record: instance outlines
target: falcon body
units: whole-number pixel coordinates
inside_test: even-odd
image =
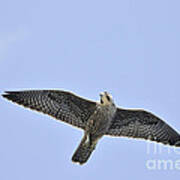
[[[27,91],[7,91],[5,94],[1,95],[11,101],[28,108],[42,112],[60,120],[84,130],[84,135],[80,144],[72,157],[72,161],[82,164],[86,162],[95,148],[98,141],[103,135],[118,136],[116,137],[122,136],[134,138],[140,138],[158,142],[174,146],[180,147],[180,135],[171,127],[161,119],[153,114],[147,111],[143,110],[125,109],[116,107],[110,94],[106,92],[100,94],[100,102],[96,102],[85,99],[74,94],[70,92],[57,90],[31,90]]]
[[[86,125],[85,129],[84,136],[78,148],[74,154],[71,161],[78,162],[81,164],[85,163],[88,159],[93,150],[94,150],[98,140],[104,135],[105,135],[109,128],[111,124],[116,111],[116,108],[114,103],[112,99],[108,93],[106,92],[101,94],[101,99],[100,104],[98,104],[96,105],[96,109],[92,115],[89,118]]]

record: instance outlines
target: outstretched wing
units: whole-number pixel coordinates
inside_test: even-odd
[[[116,114],[108,131],[106,134],[108,135],[117,136],[123,136],[135,138],[140,138],[147,139],[165,144],[173,145],[176,146],[180,146],[180,135],[172,128],[162,120],[151,113],[143,110],[130,110],[122,109],[118,108]]]
[[[31,90],[29,91],[17,91],[12,92],[8,91],[3,94],[2,96],[18,104],[31,109],[39,111],[52,116],[57,119],[65,122],[70,124],[84,129],[86,124],[87,120],[94,111],[96,107],[96,103],[92,101],[87,100],[77,96],[69,92],[64,91],[52,90]]]

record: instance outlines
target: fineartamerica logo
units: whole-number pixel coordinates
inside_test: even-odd
[[[159,144],[155,143],[147,142],[146,153],[148,156],[151,155],[151,157],[156,157],[146,160],[146,168],[149,170],[180,170],[180,148],[174,147],[166,146]],[[165,153],[166,157],[170,156],[171,153],[171,158],[173,154],[173,159],[163,159],[159,157],[162,155],[164,155]],[[175,160],[174,158],[175,156]]]

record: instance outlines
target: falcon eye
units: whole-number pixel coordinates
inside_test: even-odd
[[[110,98],[107,94],[106,97],[109,102],[110,100]]]
[[[100,101],[102,105],[104,103],[102,99]]]

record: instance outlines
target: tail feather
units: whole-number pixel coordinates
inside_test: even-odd
[[[72,161],[78,163],[82,164],[81,165],[85,163],[86,163],[94,149],[95,149],[96,143],[90,143],[90,141],[87,141],[89,140],[83,138],[83,139],[80,144],[79,146],[72,157]]]

